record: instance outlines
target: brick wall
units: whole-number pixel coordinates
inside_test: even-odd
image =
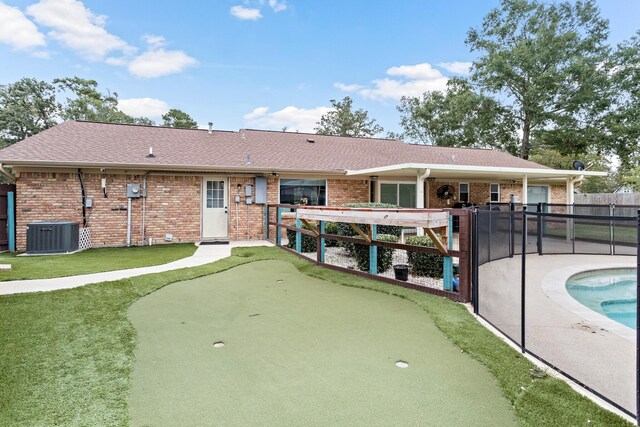
[[[437,198],[436,192],[438,187],[447,184],[453,185],[455,189],[457,199],[459,196],[459,182],[455,181],[434,181],[429,183],[429,208],[444,208],[451,207],[456,201],[451,200],[449,205],[443,200]],[[490,201],[490,183],[469,182],[469,202],[480,205],[484,205]],[[516,195],[522,202],[522,186],[520,183],[510,184],[500,183],[500,202],[505,203],[509,203],[511,195]],[[566,186],[562,184],[560,185],[549,185],[551,203],[566,204]],[[533,182],[529,185],[536,185]]]
[[[146,238],[152,237],[158,243],[163,242],[166,234],[173,234],[173,242],[198,241],[200,236],[200,203],[201,177],[193,176],[176,176],[148,175],[147,180],[147,197],[145,201],[145,222]],[[76,221],[82,224],[81,188],[77,173],[54,173],[22,172],[16,183],[17,231],[17,246],[20,251],[26,249],[26,227],[28,223],[44,221]],[[142,175],[107,175],[107,193],[108,197],[104,197],[101,187],[101,174],[85,174],[84,179],[87,197],[93,198],[93,208],[87,208],[87,225],[91,230],[93,246],[121,246],[126,244],[127,222],[127,208],[126,183],[143,183]],[[132,199],[131,218],[132,216],[131,237],[133,244],[142,244],[142,198]]]

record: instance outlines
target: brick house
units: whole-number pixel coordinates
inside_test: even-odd
[[[165,241],[169,234],[172,241],[235,240],[262,239],[266,236],[266,204],[286,203],[297,204],[305,197],[310,205],[341,205],[348,202],[384,201],[406,207],[445,208],[459,201],[482,204],[492,201],[506,202],[515,194],[523,202],[573,203],[573,187],[583,176],[602,173],[568,170],[556,170],[494,150],[421,146],[386,139],[333,137],[310,134],[242,129],[237,132],[68,121],[0,151],[0,172],[10,166],[16,182],[16,208],[17,248],[25,250],[27,224],[42,221],[76,221],[90,228],[93,246],[115,246]],[[453,186],[455,195],[449,200],[438,199],[436,190],[444,184]]]

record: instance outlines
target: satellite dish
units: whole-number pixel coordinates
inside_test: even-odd
[[[577,160],[575,161],[574,161],[572,165],[575,170],[581,171],[585,170],[585,166],[583,162]]]

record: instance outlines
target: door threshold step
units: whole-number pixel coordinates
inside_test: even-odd
[[[202,241],[198,244],[203,245],[228,245],[229,243],[229,241],[227,240],[225,241]]]

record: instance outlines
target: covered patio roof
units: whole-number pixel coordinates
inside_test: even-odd
[[[450,164],[404,163],[364,169],[346,171],[346,176],[376,176],[380,177],[389,176],[400,176],[415,177],[427,173],[427,176],[436,178],[461,180],[468,179],[502,179],[521,180],[525,176],[531,179],[555,180],[562,183],[568,178],[586,176],[606,176],[608,172],[551,169],[547,168],[499,167],[491,166],[477,166]]]

